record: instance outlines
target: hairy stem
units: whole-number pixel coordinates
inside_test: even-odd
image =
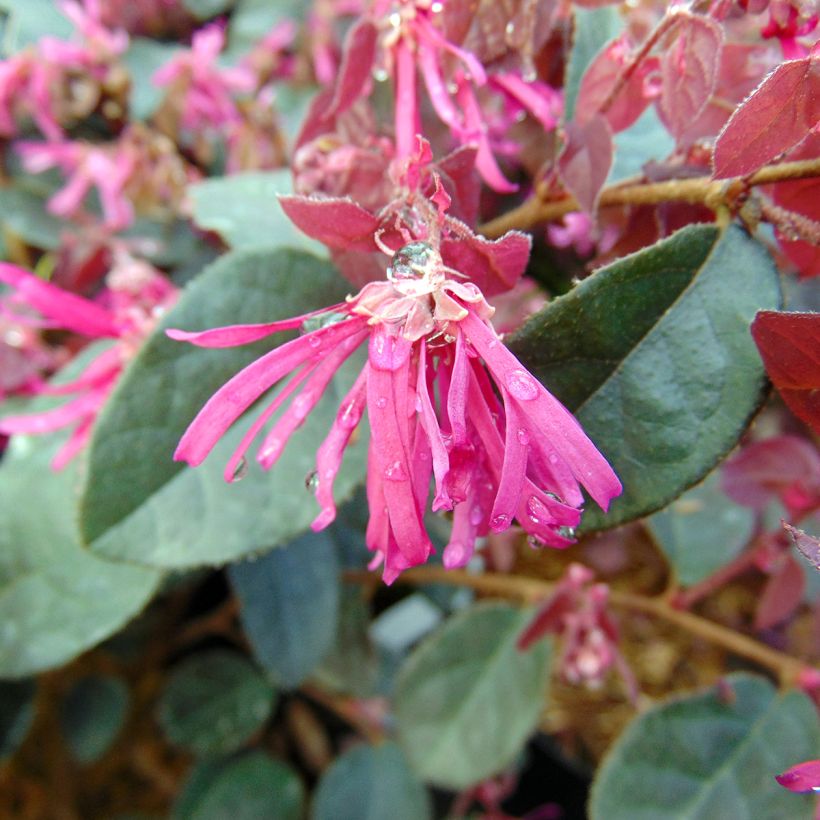
[[[769,647],[756,640],[715,622],[691,613],[674,608],[665,598],[652,598],[632,593],[611,590],[609,602],[615,607],[656,617],[721,647],[730,652],[771,670],[784,686],[797,686],[801,673],[809,666],[795,657]],[[414,568],[403,573],[400,581],[416,585],[434,583],[470,588],[481,594],[515,600],[527,604],[535,604],[547,598],[555,590],[555,584],[528,577],[493,573],[475,574],[462,570],[446,570],[440,567],[427,566]],[[345,575],[347,580],[365,584],[378,583],[378,577],[369,572],[350,572]]]
[[[820,176],[820,158],[767,165],[746,178],[740,177],[714,181],[710,176],[650,183],[617,184],[603,189],[598,203],[601,208],[626,205],[655,205],[667,202],[678,201],[704,205],[714,210],[731,205],[746,188],[783,181]],[[571,195],[558,200],[546,200],[535,194],[517,207],[481,226],[480,231],[489,238],[496,238],[513,229],[526,230],[541,222],[558,220],[566,214],[581,208]]]

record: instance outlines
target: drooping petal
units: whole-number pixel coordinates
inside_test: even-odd
[[[0,281],[14,288],[27,303],[40,312],[43,316],[56,321],[63,328],[93,338],[119,336],[119,331],[112,316],[97,304],[63,290],[14,265],[0,262]]]
[[[586,435],[577,420],[530,374],[504,345],[499,343],[495,331],[471,313],[460,325],[470,342],[485,362],[504,397],[505,404],[512,401],[528,420],[527,428],[531,433],[532,447],[538,448],[541,442],[555,450],[555,454],[568,465],[576,479],[581,482],[601,508],[607,510],[610,500],[620,494],[622,487],[612,468]]]
[[[184,433],[174,455],[174,459],[187,461],[192,467],[200,464],[231,425],[265,392],[283,377],[311,358],[323,356],[347,338],[361,331],[367,323],[364,318],[354,317],[343,322],[324,327],[286,343],[258,359],[242,370],[212,395]]]
[[[321,399],[328,385],[342,364],[365,339],[366,331],[361,332],[340,341],[334,349],[328,352],[324,359],[317,357],[317,364],[303,386],[290,405],[265,438],[261,446],[257,459],[264,469],[270,469],[277,461],[293,433],[302,425]]]
[[[88,442],[92,431],[95,419],[92,415],[81,421],[73,431],[69,438],[60,448],[51,461],[51,468],[55,471],[60,471],[80,452],[84,449]]]
[[[454,359],[447,398],[447,412],[454,446],[463,446],[467,440],[466,412],[469,366],[465,342],[463,334],[459,332],[456,338]]]
[[[30,434],[35,435],[49,433],[59,430],[88,415],[96,415],[103,404],[113,384],[113,380],[62,405],[46,411],[27,414],[11,415],[0,419],[0,432],[7,435],[20,434]]]
[[[362,370],[350,390],[340,404],[339,410],[329,433],[318,449],[316,464],[318,483],[315,496],[322,510],[310,526],[315,532],[323,529],[335,519],[336,509],[333,493],[333,484],[341,466],[343,454],[354,431],[360,422],[366,405],[366,370]]]
[[[796,764],[775,778],[780,785],[794,792],[820,791],[820,760],[813,760]]]
[[[59,384],[46,384],[39,392],[45,395],[67,395],[98,386],[103,382],[107,382],[118,375],[123,366],[121,349],[117,345],[104,351],[90,362],[77,379]]]

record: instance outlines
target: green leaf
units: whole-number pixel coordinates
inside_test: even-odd
[[[284,213],[276,195],[292,193],[291,174],[289,168],[266,172],[250,172],[208,179],[188,186],[195,221],[201,228],[217,232],[227,244],[235,248],[254,248],[274,245],[301,249],[323,256],[327,255],[325,246],[301,233]]]
[[[582,78],[588,66],[608,42],[619,35],[623,27],[623,21],[617,9],[611,6],[605,6],[600,8],[586,9],[574,7],[573,11],[574,23],[573,43],[567,65],[565,84],[565,108],[564,119],[568,122],[574,118],[576,104]]]
[[[654,106],[649,106],[633,125],[614,136],[614,158],[606,184],[610,185],[641,173],[645,164],[651,160],[661,160],[670,154],[675,148],[675,140],[666,129],[658,116]]]
[[[4,26],[2,42],[3,55],[11,55],[36,42],[43,36],[52,36],[62,39],[69,39],[73,32],[73,27],[67,17],[62,14],[54,0],[0,0],[0,10],[11,16]]]
[[[293,334],[278,334],[257,344],[228,349],[207,350],[166,338],[164,328],[201,329],[239,323],[271,322],[343,300],[348,288],[330,263],[293,251],[256,250],[229,253],[209,267],[185,289],[176,307],[165,317],[127,370],[97,423],[90,448],[87,477],[81,500],[81,531],[95,553],[109,558],[168,567],[184,567],[227,562],[289,541],[306,530],[318,511],[314,496],[305,489],[303,478],[314,468],[316,447],[329,430],[357,362],[350,363],[300,430],[292,438],[278,464],[267,472],[252,464],[245,479],[228,485],[222,477],[225,463],[259,410],[253,408],[220,442],[203,465],[193,470],[171,460],[181,435],[207,399],[237,371]],[[365,476],[366,442],[366,437],[350,447],[335,485],[337,499],[342,502]]]
[[[235,0],[183,0],[184,7],[199,21],[207,21],[218,15],[228,12],[233,7]]]
[[[758,308],[776,308],[780,299],[777,270],[765,249],[734,225],[722,232],[711,226],[695,225],[683,229],[664,241],[603,268],[539,312],[510,339],[509,346],[527,367],[576,415],[583,428],[610,461],[624,485],[624,494],[613,502],[607,517],[593,506],[586,510],[583,527],[587,530],[613,526],[660,509],[707,474],[733,446],[764,399],[767,381],[748,328]]]
[[[645,524],[675,570],[677,578],[683,585],[692,585],[704,579],[734,558],[746,544],[754,531],[755,512],[734,503],[721,491],[719,471],[714,471],[704,482],[681,496],[665,509],[648,518]]]
[[[299,778],[288,766],[272,759],[262,752],[254,751],[229,761],[202,761],[193,769],[171,814],[173,820],[283,820],[300,820],[303,816],[304,790]]]
[[[147,120],[154,114],[161,104],[167,89],[153,84],[152,77],[156,71],[182,50],[178,44],[160,42],[149,38],[136,36],[130,38],[129,47],[123,56],[122,61],[131,78],[131,84],[129,100],[129,115],[132,120]]]
[[[312,820],[381,820],[388,817],[392,820],[423,820],[432,816],[429,797],[424,787],[411,772],[399,747],[391,742],[375,747],[360,745],[340,756],[324,774],[316,790],[311,816]]]
[[[512,762],[537,724],[547,687],[549,650],[547,642],[539,642],[525,653],[516,648],[517,638],[531,618],[531,613],[503,604],[479,604],[453,617],[410,655],[400,671],[396,684],[395,704],[398,738],[416,772],[425,780],[447,788],[462,789],[499,772]]]
[[[54,250],[60,246],[62,233],[67,227],[66,223],[46,211],[46,201],[41,197],[20,187],[1,187],[0,192],[0,219],[4,226],[32,246],[46,250]]]
[[[341,597],[337,622],[337,632],[329,650],[318,668],[314,670],[312,677],[324,687],[363,698],[371,696],[374,692],[379,670],[379,660],[368,633],[370,613],[363,591],[359,585],[344,583],[341,588]]]
[[[59,443],[51,436],[41,441],[17,435],[4,455],[0,471],[0,611],[0,676],[19,677],[59,666],[116,631],[145,605],[157,586],[160,576],[155,570],[113,564],[93,556],[79,545],[75,520],[75,464],[55,474],[49,465]],[[32,504],[33,487],[37,502]]]
[[[308,533],[285,547],[273,550],[260,559],[232,565],[228,572],[232,587],[239,600],[241,621],[258,662],[274,675],[275,679],[287,688],[295,688],[309,675],[329,650],[335,637],[339,603],[339,566],[334,545],[327,531],[320,533]]]
[[[816,758],[820,749],[820,730],[812,701],[800,692],[778,693],[767,680],[750,675],[740,674],[726,677],[724,686],[676,699],[649,710],[634,720],[609,752],[593,783],[590,807],[591,820],[655,820],[660,817],[681,820],[712,820],[716,818],[753,818],[757,820],[811,820],[813,797],[792,794],[778,785],[773,776],[802,760]]]
[[[225,650],[207,650],[187,657],[173,670],[159,703],[159,721],[170,741],[198,755],[216,755],[229,753],[240,748],[270,718],[276,699],[276,694],[272,686],[250,662],[237,653]]]
[[[14,754],[25,739],[33,722],[35,714],[35,704],[36,686],[34,680],[23,680],[19,681],[0,681],[0,762]]]
[[[120,679],[112,677],[86,677],[74,684],[62,703],[61,722],[66,741],[75,759],[84,764],[95,762],[105,754],[124,725],[129,703],[129,695],[127,687]]]

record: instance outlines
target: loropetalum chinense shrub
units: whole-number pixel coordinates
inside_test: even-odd
[[[799,0],[611,3],[607,1],[319,0],[306,4],[260,0],[2,0],[0,240],[0,737],[3,816],[348,817],[812,818],[820,785],[820,540],[820,290],[820,9]]]

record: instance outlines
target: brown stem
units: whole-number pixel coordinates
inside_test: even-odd
[[[654,616],[681,628],[690,633],[720,646],[730,652],[769,669],[776,674],[783,686],[796,686],[801,672],[807,668],[807,664],[783,652],[778,651],[722,625],[694,614],[676,609],[663,598],[651,598],[636,594],[611,590],[610,603],[616,607]],[[413,584],[437,583],[468,588],[486,595],[511,599],[527,604],[534,604],[547,598],[555,589],[555,584],[527,577],[489,573],[475,574],[462,570],[446,570],[440,567],[426,566],[406,571],[401,577],[403,582]],[[347,580],[367,584],[379,583],[376,575],[366,572],[348,572],[345,576]]]
[[[820,176],[820,157],[765,166],[747,178],[739,177],[722,180],[714,180],[708,176],[651,183],[625,184],[609,186],[600,193],[599,208],[625,205],[655,205],[672,201],[679,201],[704,205],[716,211],[732,202],[736,193],[748,186],[752,187],[788,180],[816,177]],[[557,200],[544,200],[536,195],[528,199],[517,207],[481,226],[480,232],[489,238],[497,238],[511,229],[526,230],[541,222],[558,220],[565,215],[580,208],[576,200],[570,196]]]
[[[684,610],[690,609],[693,605],[755,566],[756,551],[752,549],[744,551],[730,562],[700,582],[689,587],[674,597],[673,602],[675,607]]]

